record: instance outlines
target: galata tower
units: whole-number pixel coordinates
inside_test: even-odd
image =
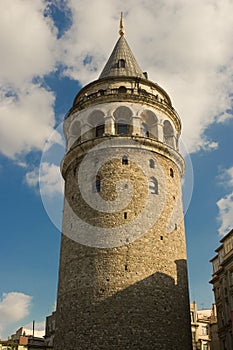
[[[181,181],[184,170],[184,162],[178,148],[181,126],[180,118],[173,107],[169,96],[158,84],[149,80],[147,74],[141,70],[125,38],[123,20],[121,16],[119,38],[99,78],[82,88],[75,98],[73,104],[64,121],[64,129],[67,145],[67,150],[61,165],[62,174],[65,181],[65,193],[57,304],[54,350],[191,350],[191,335],[186,257],[186,248],[182,204]]]

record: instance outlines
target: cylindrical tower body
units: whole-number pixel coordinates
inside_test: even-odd
[[[190,322],[186,259],[186,250],[182,204],[181,183],[184,167],[183,160],[178,151],[178,141],[181,128],[180,119],[171,104],[170,98],[162,88],[145,78],[137,66],[135,76],[126,70],[133,58],[125,57],[125,40],[122,35],[114,49],[118,65],[118,75],[108,71],[108,63],[99,79],[83,88],[74,100],[74,104],[65,121],[64,128],[67,144],[67,151],[62,164],[62,173],[65,180],[65,194],[56,321],[55,350],[98,349],[191,350]],[[111,67],[115,63],[110,56]],[[120,45],[121,52],[116,54]]]

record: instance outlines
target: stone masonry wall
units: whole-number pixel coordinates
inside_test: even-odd
[[[155,148],[154,151],[142,149],[139,143],[138,147],[118,147],[113,149],[114,157],[108,148],[108,157],[105,150],[98,149],[92,156],[93,163],[97,168],[96,173],[101,182],[100,192],[96,193],[93,187],[94,176],[86,167],[87,188],[80,188],[80,177],[84,158],[74,158],[66,173],[65,202],[63,222],[63,234],[61,248],[55,344],[55,350],[113,349],[162,350],[191,350],[191,345],[185,238],[181,197],[180,172],[175,162],[161,154]],[[148,191],[150,179],[156,179],[158,183],[158,194]],[[103,200],[102,210],[97,210],[98,198]],[[122,208],[120,199],[127,197],[129,194],[129,199]],[[128,156],[128,164],[122,164],[122,155]],[[87,203],[84,198],[88,193],[93,203]],[[155,164],[154,168],[149,165],[152,159]],[[94,230],[87,231],[86,227],[94,227]],[[115,203],[118,210],[113,210]]]

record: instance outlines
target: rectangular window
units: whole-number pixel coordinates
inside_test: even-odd
[[[117,134],[122,134],[120,135],[124,134],[122,135],[128,134],[128,125],[123,121],[119,121],[117,124]]]
[[[102,125],[98,125],[96,128],[96,137],[100,137],[103,136],[104,132],[104,127],[105,129],[104,125],[100,124]]]
[[[229,278],[230,285],[233,285],[233,271],[230,271]]]
[[[127,156],[123,156],[122,159],[122,164],[124,165],[128,165],[128,157]]]
[[[202,335],[208,335],[208,326],[202,326]]]
[[[192,342],[196,341],[195,334],[195,332],[192,332]]]
[[[96,193],[96,192],[99,193],[101,188],[101,181],[99,176],[96,176],[96,178],[93,184],[93,192]]]

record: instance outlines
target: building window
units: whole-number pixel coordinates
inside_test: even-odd
[[[124,212],[124,219],[127,219],[127,212]]]
[[[149,137],[149,132],[148,127],[146,123],[142,123],[141,126],[141,136],[148,137]]]
[[[125,154],[122,158],[122,164],[124,165],[128,165],[128,158]]]
[[[120,59],[119,61],[118,59],[118,68],[125,68],[126,63],[124,59]]]
[[[119,135],[125,134],[123,135],[128,134],[128,126],[126,122],[124,121],[119,121],[117,124],[117,134],[121,134]]]
[[[170,168],[170,175],[173,179],[174,176],[174,172],[172,168]]]
[[[149,193],[154,194],[158,194],[158,183],[157,179],[153,178],[152,177],[149,181]]]
[[[190,316],[191,317],[191,321],[192,323],[195,322],[194,317],[194,313],[195,312],[191,311]]]
[[[155,168],[155,163],[153,159],[150,159],[149,162],[150,168],[154,168],[153,169]]]
[[[99,193],[101,188],[101,181],[100,176],[96,176],[95,183],[93,185],[93,191],[97,193]]]
[[[164,142],[170,146],[175,148],[175,132],[174,132],[172,124],[167,120],[165,120],[163,125],[164,141]]]
[[[202,326],[202,335],[208,335],[208,326]]]
[[[230,271],[230,285],[233,285],[233,271]]]
[[[120,88],[119,86],[118,92],[121,93],[126,93],[127,91],[126,87],[125,86],[121,86]]]
[[[104,126],[102,123],[100,126],[99,124],[96,128],[96,137],[100,137],[103,136],[104,132]]]
[[[105,91],[104,90],[100,90],[99,89],[98,94],[102,96],[103,94],[104,96]]]
[[[215,289],[216,295],[217,300],[220,296],[220,287],[218,287]]]

